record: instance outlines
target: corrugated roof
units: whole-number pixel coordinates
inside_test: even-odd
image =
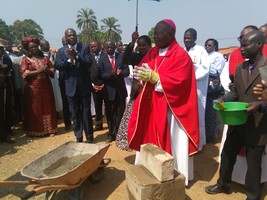
[[[223,48],[219,49],[219,52],[223,54],[229,54],[234,50],[240,47],[236,46],[229,46],[231,47]]]

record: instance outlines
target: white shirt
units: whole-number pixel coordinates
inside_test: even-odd
[[[70,48],[72,48],[76,50],[77,46],[77,42],[74,46],[68,44],[68,48],[72,49]],[[69,58],[67,61],[67,62],[72,63],[72,60]]]
[[[194,47],[193,47],[189,49],[191,50],[187,51],[190,56],[192,60],[194,65],[196,81],[197,85],[198,105],[199,122],[200,134],[199,150],[201,150],[204,144],[206,144],[205,122],[205,113],[206,101],[208,84],[209,72],[210,68],[210,64],[208,59],[208,55],[204,47],[200,46],[196,44]]]
[[[94,54],[96,62],[98,63],[99,57],[100,59],[101,52],[101,51],[96,54]]]
[[[225,64],[225,60],[222,54],[218,52],[214,51],[209,53],[208,54],[208,59],[210,63],[210,70],[209,74],[212,75],[217,75],[217,73],[220,75],[223,69]]]
[[[71,48],[73,47],[76,51],[77,46],[77,42],[76,44],[72,46],[73,45],[68,44],[68,47]]]
[[[191,58],[193,62],[195,70],[196,80],[206,79],[207,75],[208,76],[210,68],[210,64],[208,59],[208,55],[204,47],[200,46],[196,44],[194,47],[193,47],[189,49],[191,50],[187,51]]]

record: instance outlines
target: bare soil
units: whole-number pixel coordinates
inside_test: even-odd
[[[37,186],[35,185],[24,184],[10,185],[3,185],[4,181],[28,181],[28,179],[20,174],[20,170],[28,163],[34,160],[68,141],[75,141],[75,137],[72,131],[65,132],[62,121],[59,121],[58,132],[54,137],[41,137],[31,138],[26,135],[19,124],[15,128],[13,136],[17,142],[13,144],[0,143],[0,199],[15,200],[19,199]],[[126,196],[125,173],[125,168],[134,163],[135,151],[129,152],[120,150],[116,146],[114,141],[105,156],[105,158],[111,158],[111,162],[104,170],[104,177],[100,182],[94,183],[86,181],[77,189],[59,193],[55,199],[67,199],[71,197],[71,192],[82,199],[87,200],[124,200]],[[194,170],[195,180],[191,181],[186,189],[186,200],[244,200],[246,197],[243,186],[234,182],[231,189],[232,193],[229,195],[224,194],[212,195],[208,195],[203,188],[210,184],[214,184],[218,177],[218,166],[219,168],[218,158],[220,143],[219,137],[217,144],[207,144],[202,151],[197,154],[194,158]],[[101,143],[106,141],[107,126],[105,125],[102,131],[95,132],[95,143]],[[30,199],[45,200],[45,193],[39,193]],[[267,183],[262,188],[263,194],[263,199],[267,200]]]

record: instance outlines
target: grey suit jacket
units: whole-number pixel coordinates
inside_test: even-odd
[[[242,64],[238,65],[236,69],[236,73],[234,85],[234,89],[223,97],[223,101],[231,101],[250,102],[254,102],[258,101],[258,95],[253,94],[253,88],[257,84],[261,83],[261,78],[259,72],[259,68],[263,67],[267,68],[267,57],[263,56],[259,61],[256,66],[253,70],[252,76],[248,80],[248,65],[249,65],[248,61],[243,62]],[[248,121],[244,125],[236,126],[229,126],[228,134],[234,133],[235,128],[242,128],[242,131],[244,131],[244,136],[247,143],[254,146],[263,145],[267,144],[267,113],[263,113],[258,111],[257,112],[249,115]]]

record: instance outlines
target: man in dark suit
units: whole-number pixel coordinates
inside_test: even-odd
[[[129,75],[129,70],[128,66],[123,65],[122,60],[122,54],[115,52],[116,46],[113,41],[107,41],[105,44],[105,48],[108,54],[103,55],[98,61],[99,72],[99,76],[104,82],[104,98],[106,110],[106,114],[109,131],[108,136],[107,142],[111,142],[115,140],[116,136],[125,107],[125,100],[127,96],[127,92],[124,80],[124,76],[125,77]]]
[[[86,138],[86,142],[91,143],[93,142],[93,127],[90,108],[91,104],[91,82],[90,77],[89,70],[92,64],[92,58],[89,47],[78,42],[76,32],[74,29],[68,28],[65,32],[65,38],[68,44],[59,49],[57,54],[56,61],[56,65],[59,71],[65,71],[65,84],[66,96],[67,96],[73,121],[73,127],[77,142],[83,142],[83,129],[85,132]]]
[[[264,42],[264,37],[262,33],[256,30],[254,30],[246,34],[241,40],[241,53],[244,58],[248,60],[237,66],[235,79],[233,89],[218,101],[233,101],[248,102],[247,110],[250,114],[246,124],[234,126],[229,126],[226,139],[221,156],[221,162],[219,174],[219,178],[217,184],[205,187],[206,192],[210,194],[225,193],[229,192],[233,167],[236,161],[236,157],[242,147],[245,146],[245,151],[248,167],[245,180],[245,189],[247,197],[247,200],[259,200],[261,191],[261,166],[262,158],[267,142],[267,116],[266,107],[263,102],[258,101],[258,96],[253,93],[253,88],[262,81],[259,72],[259,68],[263,67],[267,68],[267,58],[262,53]]]
[[[65,86],[65,79],[64,81],[65,73],[67,73],[63,70],[60,70],[59,73],[58,79],[59,85],[61,96],[63,108],[63,119],[65,126],[65,130],[68,131],[71,129],[71,123],[70,112],[68,100],[66,95]],[[67,45],[68,45],[66,41],[65,36],[63,36],[62,39],[62,45],[63,47]],[[57,66],[57,62],[55,62],[55,67],[58,71],[59,70]],[[57,54],[56,55],[57,57]]]
[[[12,143],[15,141],[10,138],[11,131],[12,133],[11,127],[13,123],[12,120],[12,115],[13,111],[12,106],[12,90],[13,92],[12,78],[13,74],[12,69],[12,61],[11,59],[6,52],[4,48],[4,44],[1,40],[0,43],[0,142],[5,142]]]
[[[93,64],[91,67],[90,73],[92,84],[93,89],[92,92],[94,101],[95,109],[95,119],[96,125],[94,129],[94,131],[98,131],[103,129],[103,120],[102,122],[103,115],[102,108],[104,99],[103,96],[104,81],[98,78],[98,61],[104,54],[101,50],[101,45],[99,41],[92,41],[90,46],[92,53],[92,55],[94,59]]]

